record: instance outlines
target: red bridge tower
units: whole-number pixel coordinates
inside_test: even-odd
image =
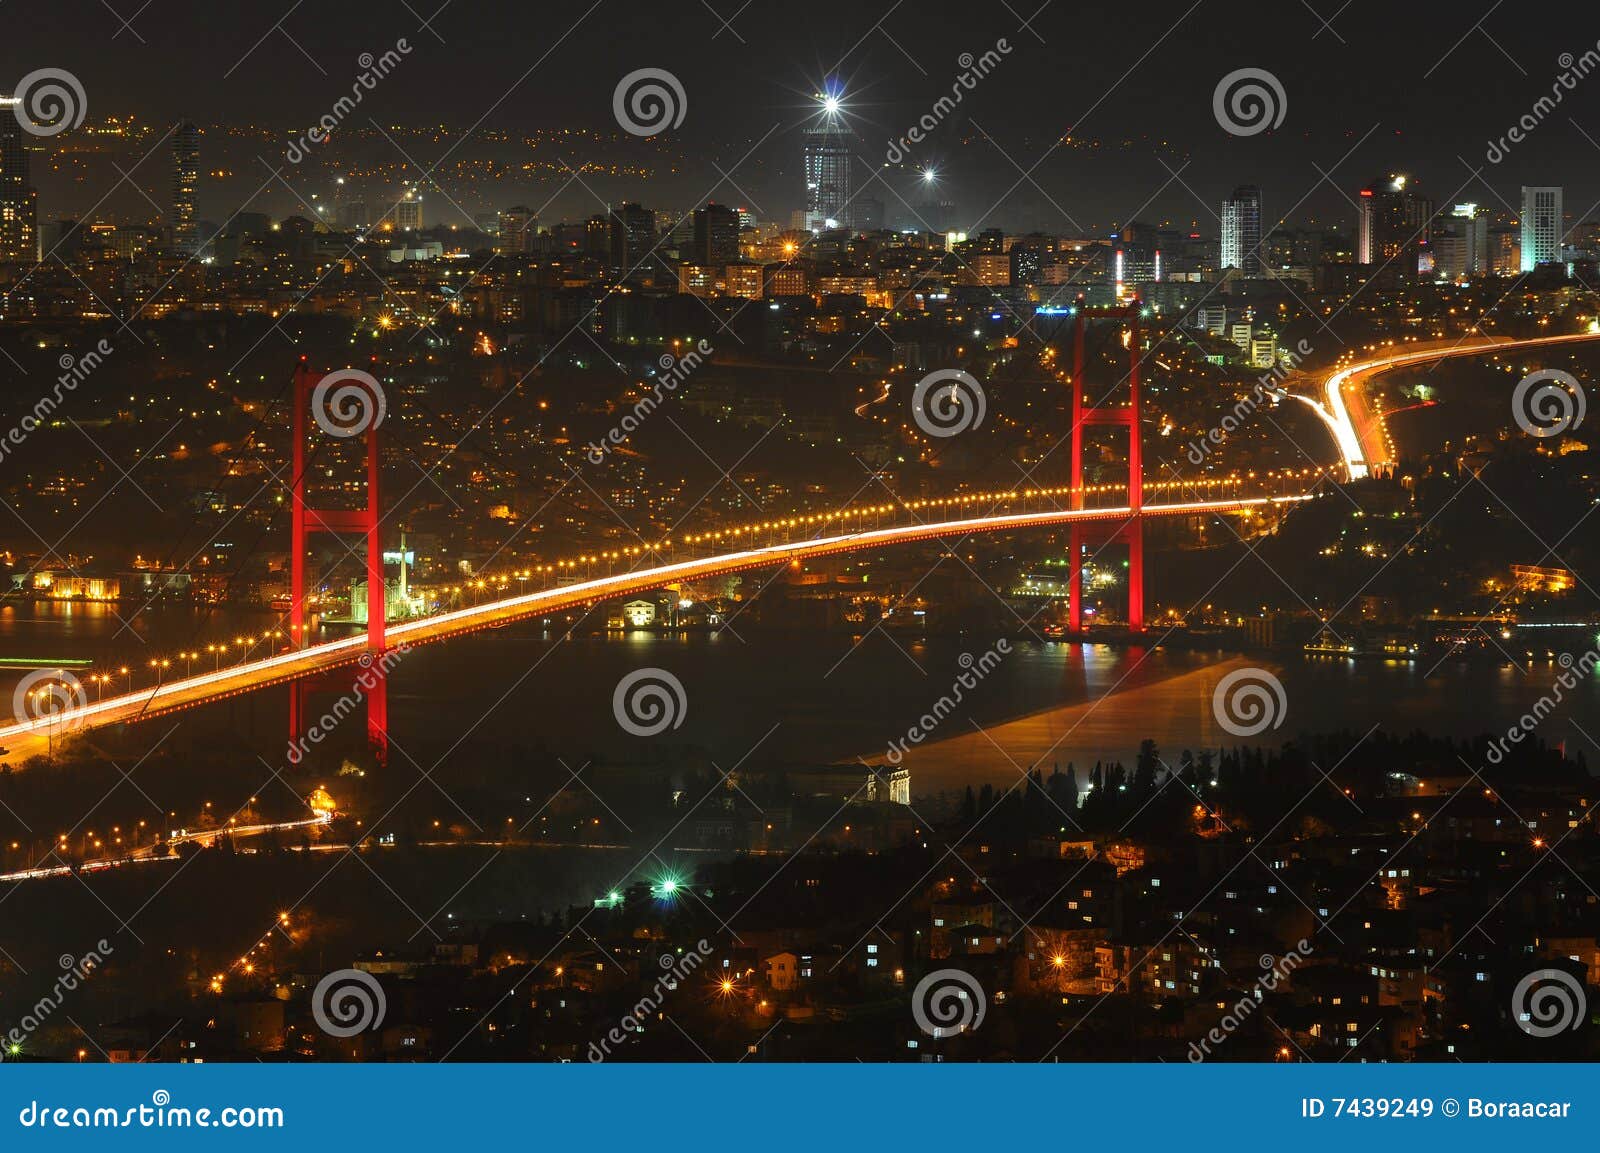
[[[380,458],[378,428],[385,408],[381,388],[370,374],[348,369],[323,375],[314,371],[303,356],[296,369],[294,384],[290,583],[291,587],[290,624],[291,645],[302,649],[309,641],[306,619],[306,557],[310,533],[360,534],[366,537],[367,611],[367,647],[358,660],[362,668],[354,680],[343,670],[297,680],[290,684],[289,736],[291,756],[304,746],[307,700],[313,691],[358,692],[366,700],[369,743],[381,762],[387,759],[387,717],[386,668],[378,662],[385,652],[386,594],[380,526]],[[309,434],[308,414],[324,432],[342,438],[361,436],[365,439],[367,478],[365,507],[356,509],[320,509],[309,507],[307,496]],[[339,419],[353,410],[363,415],[352,424]]]
[[[1082,582],[1085,545],[1124,542],[1128,548],[1128,627],[1135,632],[1144,630],[1143,547],[1142,519],[1143,497],[1140,425],[1140,319],[1142,307],[1137,300],[1125,306],[1077,306],[1072,381],[1071,470],[1071,509],[1084,509],[1083,431],[1086,426],[1111,425],[1128,429],[1128,518],[1121,522],[1074,523],[1070,529],[1069,590],[1069,627],[1074,632],[1082,630]],[[1087,318],[1118,318],[1130,322],[1129,401],[1125,404],[1086,404],[1084,396],[1084,343]]]

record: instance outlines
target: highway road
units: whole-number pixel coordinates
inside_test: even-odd
[[[1406,345],[1404,351],[1355,364],[1329,375],[1323,386],[1325,400],[1320,402],[1304,397],[1298,398],[1313,406],[1329,427],[1350,480],[1368,477],[1373,468],[1393,464],[1397,455],[1382,414],[1375,412],[1367,385],[1373,377],[1404,366],[1477,355],[1513,348],[1518,350],[1600,339],[1600,331],[1519,340],[1491,337],[1476,337],[1461,341]]]

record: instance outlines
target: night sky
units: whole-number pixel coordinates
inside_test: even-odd
[[[454,0],[422,27],[440,0],[223,4],[191,0],[11,0],[0,9],[0,89],[37,67],[65,67],[84,82],[91,116],[131,114],[148,121],[247,122],[289,130],[317,118],[355,81],[362,52],[382,53],[403,35],[414,50],[361,109],[384,123],[514,131],[584,128],[615,136],[607,156],[640,154],[662,174],[651,179],[599,178],[584,187],[510,189],[500,205],[476,199],[470,210],[552,197],[545,220],[594,212],[596,200],[631,198],[675,208],[709,197],[754,206],[761,217],[785,222],[797,203],[799,132],[825,79],[843,85],[865,170],[956,81],[961,53],[982,54],[1004,36],[1012,50],[909,162],[940,169],[939,198],[955,202],[967,224],[1098,234],[1133,216],[1215,229],[1214,206],[1237,182],[1263,185],[1267,215],[1348,223],[1354,212],[1344,197],[1386,170],[1408,170],[1440,204],[1473,198],[1506,212],[1522,183],[1564,183],[1569,216],[1582,220],[1600,194],[1600,70],[1586,79],[1499,165],[1488,165],[1484,151],[1555,85],[1561,53],[1580,55],[1600,41],[1600,14],[1590,5],[1494,6],[1492,2],[1398,5],[1369,0],[1290,0],[1267,6],[1218,1],[1084,7],[1061,0],[995,0],[991,3],[802,4],[731,0],[582,0],[568,4]],[[689,100],[683,126],[644,143],[617,133],[610,98],[622,74],[641,67],[665,67],[681,79]],[[1212,115],[1212,90],[1226,72],[1259,66],[1282,78],[1288,104],[1281,129],[1245,138],[1228,135]],[[228,213],[234,191],[210,189],[202,213]],[[1039,157],[1066,130],[1091,144]],[[909,201],[918,201],[909,169],[892,177]],[[897,224],[896,196],[879,195]],[[110,8],[132,19],[132,30],[121,28]],[[598,146],[575,142],[575,160]]]

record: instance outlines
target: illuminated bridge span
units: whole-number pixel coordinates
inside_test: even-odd
[[[671,584],[895,545],[958,539],[967,535],[1092,524],[1114,527],[1136,515],[1125,507],[1009,513],[852,532],[689,559],[491,601],[386,628],[388,649],[443,640],[529,618],[550,615]],[[46,751],[48,740],[54,736],[143,719],[282,683],[297,681],[344,665],[373,663],[365,633],[199,674],[170,679],[152,689],[83,704],[0,729],[0,743],[13,763]],[[1175,517],[1260,511],[1313,499],[1309,494],[1283,497],[1249,497],[1143,505],[1143,517]]]
[[[368,480],[364,509],[322,510],[309,505],[306,488],[306,408],[316,390],[349,370],[320,377],[302,362],[296,378],[290,650],[197,675],[158,681],[154,688],[89,702],[81,695],[63,707],[0,728],[0,759],[15,762],[47,751],[54,736],[144,719],[278,684],[291,683],[290,749],[305,731],[305,698],[321,679],[350,688],[350,665],[361,665],[356,680],[365,690],[369,736],[381,755],[386,746],[386,680],[394,650],[686,582],[888,546],[955,539],[974,534],[1061,527],[1070,531],[1070,622],[1080,626],[1082,572],[1090,542],[1125,542],[1130,552],[1128,627],[1143,629],[1143,520],[1150,517],[1244,514],[1308,500],[1313,477],[1293,473],[1184,482],[1144,482],[1139,417],[1138,308],[1080,309],[1073,371],[1072,484],[1066,488],[944,498],[783,518],[570,560],[515,575],[517,579],[573,580],[581,566],[586,580],[500,598],[392,626],[385,622],[378,483],[377,420],[365,427]],[[1372,416],[1361,386],[1370,376],[1402,365],[1523,347],[1600,339],[1598,332],[1519,341],[1489,340],[1434,348],[1417,347],[1338,370],[1325,381],[1326,404],[1302,396],[1329,426],[1349,477],[1366,476],[1370,464],[1390,457],[1382,416]],[[306,537],[318,532],[363,534],[368,568],[368,622],[364,634],[300,648],[306,634]],[[1122,319],[1131,325],[1128,404],[1089,406],[1083,392],[1083,325],[1089,315]],[[1082,460],[1084,428],[1096,424],[1127,430],[1129,480],[1115,485],[1085,486]],[[1293,495],[1239,495],[1238,487],[1268,488],[1274,482],[1295,488]],[[1086,508],[1088,495],[1121,497],[1117,507]],[[592,577],[594,566],[620,564],[630,571]],[[883,518],[911,515],[910,523],[884,527]],[[1161,503],[1145,503],[1146,491],[1170,494]]]

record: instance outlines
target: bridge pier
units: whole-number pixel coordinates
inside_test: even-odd
[[[1127,627],[1136,632],[1144,631],[1144,565],[1142,447],[1140,425],[1140,301],[1121,306],[1089,307],[1081,303],[1077,306],[1072,378],[1071,472],[1070,509],[1084,510],[1083,428],[1100,425],[1127,428],[1128,489],[1127,504],[1131,514],[1122,524],[1074,523],[1070,531],[1069,568],[1069,629],[1076,633],[1083,629],[1082,583],[1085,548],[1091,544],[1125,544],[1129,552]],[[1087,317],[1124,319],[1130,322],[1129,402],[1125,405],[1106,405],[1103,397],[1091,405],[1084,399],[1084,347]]]
[[[347,430],[342,428],[330,435],[364,437],[367,478],[365,506],[356,510],[312,508],[307,497],[309,430],[307,419],[313,406],[320,403],[325,410],[338,403],[337,397],[317,397],[316,390],[327,377],[313,370],[303,356],[295,370],[294,387],[291,499],[290,622],[292,648],[307,647],[306,568],[308,537],[315,533],[363,534],[366,539],[365,563],[367,580],[367,651],[361,660],[365,669],[378,668],[378,675],[362,694],[367,707],[369,745],[381,764],[387,761],[386,675],[379,661],[386,649],[386,599],[381,532],[379,427],[383,411],[382,397],[372,396],[364,420]],[[289,748],[302,748],[307,733],[306,700],[314,685],[300,680],[290,685]],[[340,375],[340,388],[370,389],[370,377],[348,371]],[[358,673],[357,686],[373,679]],[[329,427],[318,413],[318,425]]]

